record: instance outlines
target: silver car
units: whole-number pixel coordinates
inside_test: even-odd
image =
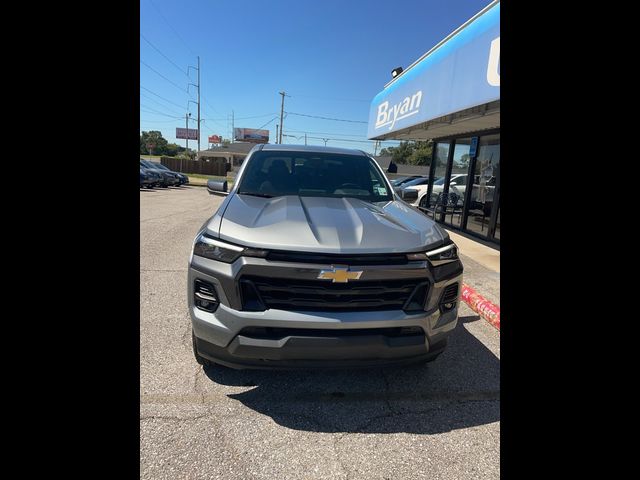
[[[291,368],[368,366],[434,360],[445,348],[448,335],[456,327],[463,268],[448,233],[418,210],[400,200],[375,159],[362,151],[323,147],[260,144],[253,148],[242,165],[232,189],[213,216],[197,232],[188,268],[188,304],[192,322],[193,349],[197,361],[204,365],[215,363],[236,368]],[[209,182],[209,190],[226,192],[226,182]]]

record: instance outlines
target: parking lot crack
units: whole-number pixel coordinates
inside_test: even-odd
[[[179,422],[196,421],[210,416],[210,411],[205,413],[191,417],[182,417],[167,415],[150,415],[140,416],[141,421],[154,419],[167,420]]]
[[[390,394],[391,390],[390,387],[390,383],[385,370],[382,370],[382,376],[384,380],[385,385],[385,389],[384,396],[385,403],[389,411],[393,413],[394,411],[393,407],[391,405],[390,398]]]
[[[350,478],[349,470],[346,467],[337,447],[338,442],[345,435],[341,436],[334,435],[331,440],[333,440],[332,445],[337,462],[340,468],[345,476],[346,480],[349,480]]]
[[[140,272],[184,272],[188,270],[186,268],[180,269],[152,269],[140,268]]]
[[[389,412],[391,413],[371,417],[361,425],[355,427],[354,431],[361,433],[366,433],[371,425],[376,422],[392,418],[398,418],[409,415],[424,415],[431,414],[432,412],[454,404],[458,406],[469,403],[494,402],[499,402],[500,398],[484,398],[481,396],[475,398],[471,397],[454,399],[447,401],[435,403],[429,408],[417,410],[408,410]]]

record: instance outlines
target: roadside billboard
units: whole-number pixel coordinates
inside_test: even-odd
[[[210,135],[208,138],[208,142],[214,144],[218,144],[222,142],[222,140],[221,136],[217,135]]]
[[[196,129],[180,128],[176,128],[176,138],[179,139],[186,139],[197,140],[198,138],[198,130]]]
[[[262,130],[246,128],[234,128],[234,141],[240,141],[256,143],[269,143],[269,130]]]

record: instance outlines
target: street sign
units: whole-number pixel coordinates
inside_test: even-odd
[[[197,140],[198,138],[198,130],[196,129],[180,128],[176,128],[176,138],[179,139],[186,139]]]

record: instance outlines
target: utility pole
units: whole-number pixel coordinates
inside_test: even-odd
[[[377,154],[378,143],[377,139],[374,143],[374,156],[378,155]]]
[[[326,147],[326,145],[329,139],[327,138],[323,138],[322,140],[324,141]]]
[[[234,143],[235,137],[235,131],[234,114],[234,110],[232,110],[232,133],[231,135],[232,139],[231,139],[233,144]]]
[[[186,152],[188,156],[188,154],[188,118],[190,114],[188,113],[185,114],[186,128],[187,129],[186,136]]]
[[[278,141],[278,129],[279,125],[277,123],[276,126],[276,131],[275,142],[276,144],[280,143]]]
[[[201,129],[200,124],[201,121],[200,116],[200,57],[198,56],[198,89],[198,102],[197,106],[198,124],[198,134],[197,132],[198,138],[198,154],[200,151],[200,133]]]
[[[307,134],[305,131],[305,146],[307,146]]]
[[[197,112],[198,118],[197,122],[198,152],[200,151],[200,93],[200,58],[198,55],[198,64],[197,68],[198,72],[198,84],[188,83],[187,93],[189,90],[189,86],[193,85],[193,86],[197,87],[197,91],[198,97],[197,102],[190,100],[189,99],[188,103],[192,102],[197,104]],[[187,71],[187,76],[190,68],[196,69],[196,67],[188,66]]]
[[[280,121],[280,132],[279,141],[280,145],[282,143],[283,125],[283,120],[284,104],[284,100],[286,93],[283,91],[278,93],[282,96],[281,108]]]

